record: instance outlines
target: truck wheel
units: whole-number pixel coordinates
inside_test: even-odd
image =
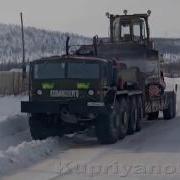
[[[134,134],[135,130],[136,131],[138,115],[138,110],[135,98],[132,98],[130,101],[130,111],[129,115],[130,113],[129,119],[128,134]]]
[[[136,131],[141,131],[142,127],[143,113],[144,115],[143,110],[143,106],[142,99],[140,96],[138,99],[138,105],[137,103],[138,109],[138,117],[136,127]]]
[[[174,107],[175,109],[174,104],[174,100],[172,99],[175,99],[171,96],[169,96],[169,99],[168,108],[163,111],[163,115],[165,120],[169,120],[173,118],[174,116],[174,111],[175,113]]]
[[[120,111],[119,109],[120,113],[120,117],[119,132],[119,139],[121,139],[125,138],[126,134],[127,135],[129,120],[128,111],[129,113],[128,108],[128,104],[126,100],[124,99],[123,98],[120,102],[120,109],[119,107]]]
[[[42,140],[47,138],[47,135],[46,137],[43,131],[42,133],[41,126],[39,120],[40,120],[40,116],[33,115],[29,117],[29,123],[31,136],[33,140]]]
[[[102,144],[113,144],[117,142],[119,138],[119,130],[120,118],[120,114],[118,109],[119,105],[119,103],[116,103],[114,110],[109,114],[101,114],[97,117],[95,126],[96,130],[96,135],[98,139],[98,141]]]
[[[157,120],[159,116],[159,111],[155,112],[153,112],[148,114],[147,117],[148,120]]]
[[[177,117],[176,116],[176,95],[177,94],[173,93],[173,118]]]

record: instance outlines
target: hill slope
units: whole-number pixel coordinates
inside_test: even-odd
[[[26,55],[26,59],[30,61],[44,56],[55,55],[61,55],[65,50],[65,43],[67,36],[71,36],[71,44],[75,45],[78,44],[85,44],[90,42],[90,39],[76,34],[59,32],[50,31],[39,29],[32,27],[25,27],[25,43]],[[21,37],[21,30],[20,26],[12,25],[0,24],[0,63],[12,63],[21,62],[22,58]],[[173,59],[173,61],[180,61],[180,39],[170,39],[158,38],[154,38],[155,46],[161,53],[166,54],[167,59]]]
[[[57,32],[43,30],[31,27],[26,27],[25,30],[25,41],[26,57],[28,60],[32,60],[43,56],[54,55],[61,55],[65,50],[65,43],[67,36],[71,36],[71,43],[74,44],[81,44],[88,43],[89,39],[85,37],[76,34]],[[0,62],[20,62],[22,58],[21,59],[22,54],[21,41],[21,30],[19,26],[15,25],[10,25],[0,24]]]

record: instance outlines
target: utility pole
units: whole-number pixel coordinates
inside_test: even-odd
[[[25,57],[25,46],[24,33],[24,29],[23,18],[23,14],[21,11],[20,15],[21,23],[21,27],[22,41],[22,67],[23,73],[22,71],[23,74],[22,75],[24,80],[26,77],[26,72]]]

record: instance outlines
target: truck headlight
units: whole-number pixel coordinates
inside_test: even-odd
[[[37,90],[37,94],[40,95],[42,95],[42,90]]]
[[[94,90],[89,90],[88,93],[91,97],[92,96],[95,94]]]

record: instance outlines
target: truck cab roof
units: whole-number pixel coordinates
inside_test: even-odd
[[[30,63],[33,64],[44,63],[51,62],[66,61],[70,61],[72,62],[77,61],[75,62],[84,61],[92,62],[103,63],[108,63],[108,60],[101,58],[94,57],[78,56],[53,56],[49,57],[44,57],[40,59],[38,59]]]

